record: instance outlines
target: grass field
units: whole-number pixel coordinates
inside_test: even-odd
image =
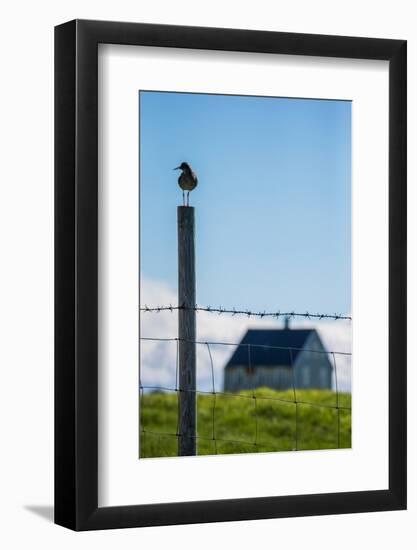
[[[337,397],[335,392],[322,390],[297,390],[297,406],[293,403],[294,397],[293,391],[277,391],[265,388],[255,390],[256,400],[252,391],[246,391],[239,394],[219,395],[198,395],[197,406],[198,454],[202,455],[295,450],[346,448],[351,448],[351,412],[342,408],[337,411]],[[177,456],[177,414],[178,408],[177,393],[151,393],[142,396],[141,411],[140,458]],[[351,407],[351,395],[342,392],[339,396],[339,407]]]

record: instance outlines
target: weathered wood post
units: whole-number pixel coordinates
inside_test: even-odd
[[[178,320],[179,356],[179,431],[178,456],[184,456],[196,455],[196,343],[196,313],[194,308],[196,302],[195,273],[194,207],[178,206],[178,305],[180,306]]]

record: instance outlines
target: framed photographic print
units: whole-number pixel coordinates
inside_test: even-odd
[[[55,27],[55,242],[56,274],[55,376],[55,523],[76,530],[84,530],[391,510],[406,508],[406,41],[396,40],[78,20]]]

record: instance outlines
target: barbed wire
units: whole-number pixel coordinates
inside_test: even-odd
[[[295,406],[294,424],[294,443],[292,450],[300,450],[299,442],[299,406],[307,406],[335,410],[337,417],[337,422],[335,442],[337,448],[341,448],[341,428],[340,415],[341,411],[351,412],[351,406],[343,405],[340,402],[336,355],[348,356],[352,353],[320,350],[311,350],[300,348],[241,343],[195,341],[185,340],[185,341],[206,347],[209,359],[212,390],[188,389],[184,390],[179,387],[179,378],[178,371],[179,367],[178,356],[179,338],[160,338],[142,337],[141,340],[163,342],[176,342],[175,387],[160,385],[145,385],[139,380],[140,403],[141,427],[140,431],[143,438],[147,436],[176,438],[185,437],[180,433],[179,416],[179,396],[181,392],[185,392],[204,395],[213,397],[211,412],[211,437],[199,434],[192,436],[193,440],[212,441],[214,445],[214,454],[218,454],[217,442],[248,446],[257,450],[281,451],[284,449],[260,442],[259,410],[258,403],[263,401],[274,402]],[[289,366],[291,370],[291,386],[287,389],[292,389],[292,399],[277,396],[258,394],[256,387],[247,388],[248,393],[236,393],[229,391],[216,391],[215,382],[215,371],[213,357],[211,349],[212,345],[236,346],[247,346],[247,370],[254,372],[255,368],[251,354],[251,348],[265,348],[287,350],[289,358]],[[302,350],[314,353],[322,353],[331,356],[335,379],[335,404],[305,401],[297,393],[297,385],[294,366],[294,351]],[[253,403],[253,412],[255,423],[253,437],[251,441],[220,437],[216,427],[218,396],[229,398],[243,399]],[[146,427],[143,420],[143,400],[145,391],[152,392],[177,392],[177,402],[178,406],[176,432],[159,431]]]
[[[292,311],[277,311],[273,312],[261,311],[253,311],[246,309],[235,309],[237,308],[228,309],[221,306],[202,306],[196,305],[192,307],[184,305],[175,305],[154,306],[150,307],[146,305],[140,308],[140,311],[150,313],[152,312],[157,313],[168,311],[172,312],[180,310],[205,312],[221,314],[242,315],[249,317],[270,318],[283,318],[292,319],[299,318],[325,320],[345,320],[352,321],[352,317],[345,315],[336,313],[332,314],[324,313],[311,313],[307,311],[303,313]]]

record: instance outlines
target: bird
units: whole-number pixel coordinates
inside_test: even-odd
[[[183,162],[173,170],[181,170],[182,172],[178,179],[178,183],[183,192],[183,206],[189,206],[189,192],[195,189],[198,183],[198,179],[196,175],[193,171],[190,165],[186,162]],[[187,191],[187,203],[185,203],[185,191]]]

